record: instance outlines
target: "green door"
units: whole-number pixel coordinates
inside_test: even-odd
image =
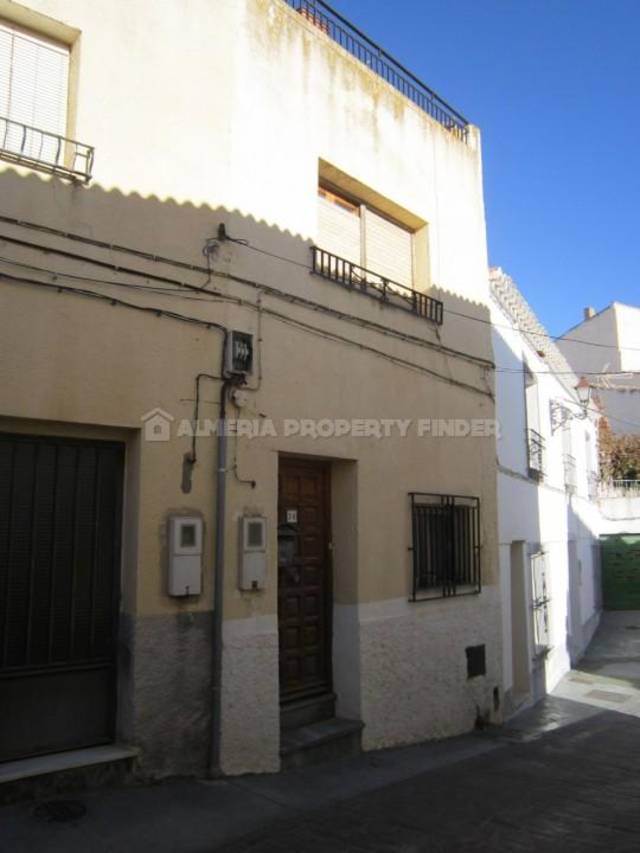
[[[640,534],[619,534],[601,536],[602,550],[602,567],[603,607],[607,610],[640,610]]]

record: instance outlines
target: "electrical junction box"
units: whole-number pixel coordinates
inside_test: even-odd
[[[245,516],[240,519],[240,552],[239,585],[240,590],[255,591],[265,588],[267,565],[266,542],[266,519],[259,516]]]
[[[169,555],[168,578],[168,595],[173,596],[189,596],[200,595],[202,590],[202,568],[203,526],[202,519],[198,517],[172,516],[169,520]]]
[[[228,375],[242,375],[251,374],[253,367],[253,336],[249,333],[238,331],[232,331],[227,342],[226,361],[226,371]]]

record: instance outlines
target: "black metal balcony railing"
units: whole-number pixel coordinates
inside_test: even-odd
[[[564,454],[563,458],[564,472],[564,481],[566,490],[571,493],[575,492],[577,485],[576,460],[574,456],[570,454]]]
[[[0,116],[0,158],[16,163],[63,176],[86,183],[90,180],[93,164],[94,148],[71,139]]]
[[[533,479],[542,480],[544,475],[544,469],[545,443],[543,438],[536,430],[528,429],[527,434],[528,466],[528,473]]]
[[[285,0],[288,4],[319,29],[442,125],[463,141],[467,141],[469,122],[430,88],[351,23],[322,0]]]
[[[386,303],[409,311],[439,325],[443,324],[443,302],[398,283],[320,248],[312,245],[312,272],[323,277]]]

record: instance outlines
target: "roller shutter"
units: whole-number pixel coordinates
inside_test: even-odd
[[[412,238],[411,232],[367,209],[364,218],[366,257],[364,265],[369,269],[383,276],[411,288],[413,280],[413,261]]]
[[[331,193],[320,190],[318,199],[319,211],[318,209],[319,246],[332,254],[356,264],[361,265],[361,221],[359,208]]]

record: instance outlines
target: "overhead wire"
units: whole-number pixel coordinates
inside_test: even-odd
[[[444,355],[451,355],[471,363],[485,367],[493,367],[493,362],[489,359],[467,353],[439,343],[435,343],[418,336],[396,331],[382,324],[338,310],[304,297],[286,292],[265,283],[221,271],[209,270],[203,267],[197,271],[207,274],[207,281],[210,275],[243,284],[285,301],[327,314],[346,322],[350,322],[365,328],[369,328],[389,337],[396,338],[426,348],[434,350]],[[64,250],[36,244],[6,235],[0,233],[0,239],[43,252],[54,254],[81,262],[97,265],[101,267],[155,281],[161,281],[186,288],[199,294],[210,293],[206,286],[207,282],[202,287],[175,279],[115,264]],[[224,294],[215,291],[216,296],[224,299]]]
[[[4,235],[0,235],[1,239],[47,253],[53,253],[79,261],[96,265],[149,280],[162,282],[164,286],[156,288],[125,282],[119,282],[51,270],[2,257],[3,262],[46,274],[55,278],[64,277],[72,280],[91,281],[97,284],[143,290],[161,295],[180,295],[196,301],[232,301],[242,305],[244,300],[224,294],[217,290],[211,291],[206,289],[207,282],[202,286],[104,261]],[[115,244],[110,244],[77,235],[0,216],[0,220],[64,236],[104,248],[130,253],[148,260],[175,265],[194,271],[207,273],[209,282],[211,274],[257,287],[292,301],[300,301],[299,297],[287,294],[262,283],[206,268]],[[424,346],[431,346],[439,351],[465,358],[476,363],[480,362],[500,373],[533,373],[537,375],[579,375],[605,377],[634,375],[632,371],[534,371],[496,366],[489,361],[440,345],[436,345],[383,327],[378,330]],[[251,245],[245,241],[226,235],[225,239],[235,244],[296,265],[311,271],[310,267],[294,260]],[[372,325],[360,318],[328,309],[303,298],[302,303],[310,303],[315,310],[328,310],[346,320],[357,322],[361,325]],[[515,327],[472,316],[448,308],[446,312],[471,320],[475,320],[486,324],[511,329]],[[518,331],[552,340],[550,336],[536,330],[516,329]],[[572,339],[576,342],[590,344],[589,342]],[[190,291],[188,297],[184,290]],[[257,307],[249,302],[250,307]]]
[[[84,274],[80,275],[47,268],[14,260],[0,255],[0,262],[10,265],[51,276],[56,281],[61,278],[77,281],[86,281],[100,285],[131,289],[163,296],[165,295],[176,296],[191,301],[209,303],[233,302],[239,304],[248,304],[244,300],[216,291],[206,291],[206,297],[200,287],[197,294],[188,289],[185,293],[184,286],[150,286],[129,282],[117,281],[94,277]],[[504,367],[496,365],[494,369],[496,373],[525,374],[559,376],[569,375],[603,377],[632,377],[640,373],[640,371],[587,371],[578,369],[567,371],[546,370],[546,371]],[[261,310],[257,305],[250,303],[250,307]]]
[[[621,346],[588,341],[581,339],[559,336],[551,336],[547,332],[524,328],[518,330],[550,341],[555,343],[559,340],[607,349],[621,349],[640,352],[640,347]],[[232,238],[227,235],[226,239],[235,244],[240,245],[253,251],[311,271],[312,267],[302,262],[252,245],[246,241]],[[514,329],[513,325],[496,323],[489,319],[472,316],[446,306],[445,313],[499,328]]]
[[[71,241],[76,241],[99,248],[129,254],[147,260],[207,275],[209,271],[206,267],[115,243],[103,241],[55,228],[0,214],[0,222],[65,238]],[[570,337],[550,336],[546,333],[534,330],[520,330],[526,333],[546,338],[554,343],[559,340],[607,349],[621,349],[640,353],[640,347],[619,346],[612,344],[606,344]],[[229,238],[227,234],[227,238],[232,243],[297,266],[312,271],[310,266],[294,259],[257,247],[237,238]],[[513,330],[513,326],[506,324],[497,324],[488,319],[473,316],[447,307],[445,312],[462,318],[492,326]],[[51,248],[36,245],[35,248],[51,252],[57,251]],[[272,289],[267,285],[255,282],[256,286]],[[0,240],[5,239],[16,240],[0,234]],[[184,283],[185,287],[199,288],[195,285]],[[87,261],[99,263],[96,259],[83,258]],[[138,270],[134,274],[141,274]],[[213,242],[217,238],[211,238]],[[148,274],[149,278],[154,274]]]
[[[493,398],[492,391],[482,389],[472,384],[443,375],[432,369],[384,352],[372,346],[361,343],[340,334],[326,331],[263,306],[262,312],[271,316],[283,323],[299,328],[326,339],[337,341],[376,355],[390,362],[422,374],[428,375],[444,383],[464,388],[478,394]],[[0,273],[0,278],[15,283],[40,287],[61,292],[81,295],[143,312],[191,323],[207,328],[214,328],[226,331],[225,327],[213,321],[186,315],[156,306],[148,306],[129,302],[120,298],[84,288],[66,286],[59,283],[48,282]]]

